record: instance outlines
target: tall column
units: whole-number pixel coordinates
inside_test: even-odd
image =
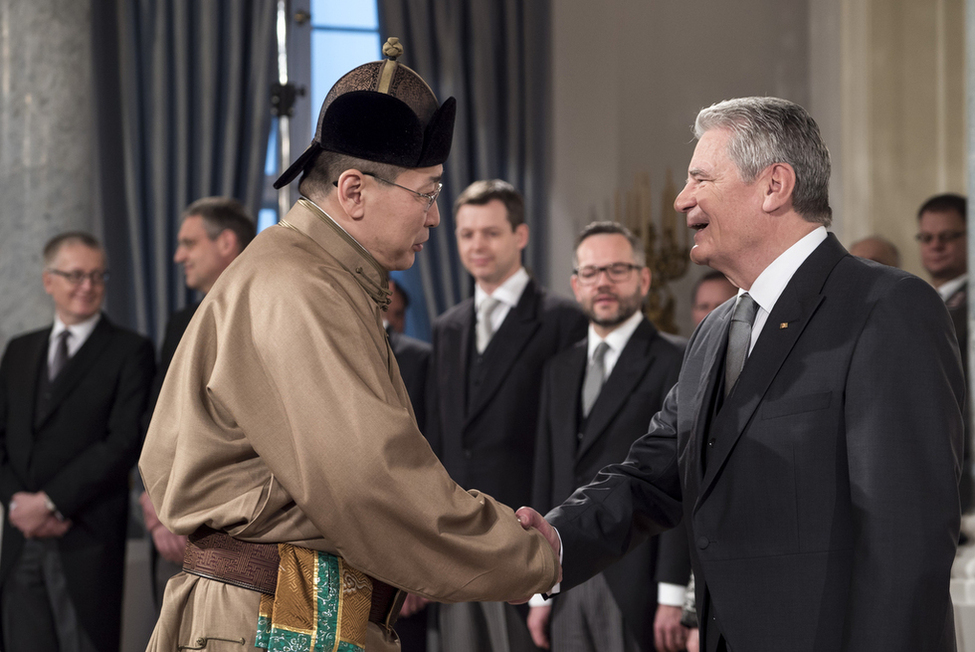
[[[53,310],[41,284],[42,246],[52,235],[70,229],[96,231],[98,223],[93,212],[93,145],[91,0],[0,0],[0,198],[0,348],[16,333],[49,323]]]

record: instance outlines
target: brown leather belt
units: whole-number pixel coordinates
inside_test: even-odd
[[[198,530],[188,537],[188,544],[184,555],[183,570],[188,573],[269,595],[275,594],[280,559],[277,545],[245,542],[202,525]],[[370,578],[372,582],[372,603],[369,618],[371,622],[392,628],[406,594],[375,578]]]

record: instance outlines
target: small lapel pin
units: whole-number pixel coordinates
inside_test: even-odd
[[[781,322],[779,326],[780,329],[787,329],[788,327],[788,322]]]

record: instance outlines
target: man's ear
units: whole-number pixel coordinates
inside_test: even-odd
[[[517,245],[519,250],[523,250],[527,246],[529,239],[529,228],[527,224],[523,223],[515,227],[514,231]]]
[[[796,182],[795,172],[791,165],[782,162],[772,164],[763,173],[760,181],[763,192],[763,211],[768,214],[774,214],[783,209],[791,208],[792,202],[792,197]]]
[[[236,234],[229,228],[220,232],[216,239],[217,248],[221,256],[228,257],[236,256],[239,252],[239,246]]]
[[[353,219],[360,219],[364,216],[365,208],[364,190],[365,176],[362,172],[356,169],[348,169],[341,174],[337,182],[337,186],[335,190],[336,199],[347,215]]]
[[[54,283],[53,275],[46,270],[44,270],[42,274],[43,285],[46,293],[51,294],[53,293],[53,281]]]

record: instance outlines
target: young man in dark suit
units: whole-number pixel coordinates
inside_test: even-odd
[[[772,97],[733,99],[702,110],[694,127],[698,139],[685,186],[675,203],[695,233],[691,259],[723,272],[741,292],[709,315],[690,339],[677,385],[623,464],[608,467],[548,516],[562,537],[563,590],[586,580],[639,542],[684,516],[689,530],[703,650],[745,652],[946,652],[956,649],[949,578],[958,538],[963,386],[958,347],[944,302],[926,282],[899,270],[851,256],[825,228],[832,217],[828,201],[829,155],[815,122],[799,105]],[[546,527],[540,515],[523,509],[522,523]],[[553,547],[560,546],[553,530],[547,529]]]
[[[475,296],[446,311],[434,322],[426,435],[452,478],[463,488],[482,490],[508,505],[527,505],[531,498],[533,460],[542,369],[546,361],[586,335],[586,319],[573,302],[548,293],[533,280],[521,264],[521,253],[530,238],[521,195],[506,181],[476,181],[459,196],[455,204],[457,244],[462,263],[475,279]],[[441,632],[445,649],[490,650],[497,652],[534,648],[523,616],[509,605],[497,603],[464,603],[440,607]]]
[[[593,222],[577,238],[572,286],[576,298],[589,319],[589,336],[547,362],[542,386],[532,505],[545,512],[566,499],[576,488],[585,484],[605,465],[624,460],[631,444],[642,435],[678,377],[685,341],[657,331],[641,310],[652,280],[640,243],[627,228],[612,222]],[[528,623],[537,646],[570,652],[604,651],[675,652],[682,649],[685,632],[679,622],[690,565],[686,539],[679,527],[660,536],[671,540],[659,546],[657,536],[639,546],[621,561],[546,605],[533,600]]]
[[[128,520],[128,473],[137,458],[141,442],[140,423],[154,367],[153,347],[147,339],[114,325],[100,312],[108,274],[101,245],[86,233],[69,233],[53,238],[44,249],[44,288],[54,301],[55,324],[10,341],[0,365],[0,498],[7,510],[0,561],[0,613],[4,650],[119,650],[126,528]]]
[[[187,287],[205,295],[223,272],[255,236],[256,231],[254,221],[242,204],[233,198],[216,196],[202,198],[193,202],[184,210],[173,261],[182,266]],[[146,492],[142,491],[140,499],[145,527],[152,539],[151,558],[151,581],[156,607],[161,604],[166,581],[181,570],[187,538],[168,531],[160,522]],[[172,314],[167,324],[144,421],[147,428],[166,374],[180,340],[199,304],[194,302]]]

